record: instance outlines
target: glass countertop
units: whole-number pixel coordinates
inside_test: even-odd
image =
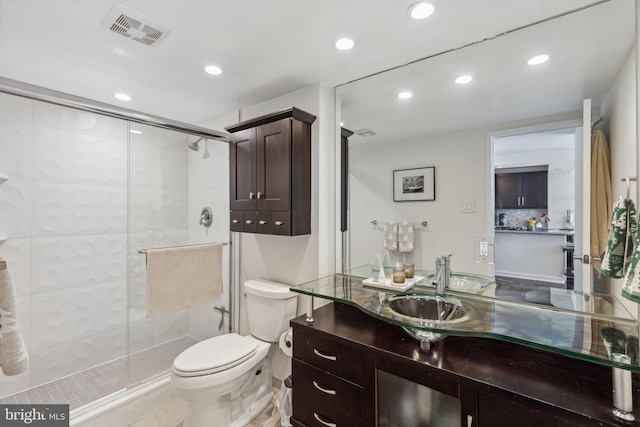
[[[431,283],[433,271],[416,270],[415,275],[423,279],[408,290],[382,289],[364,284],[365,279],[372,280],[372,266],[362,266],[343,274],[337,274],[292,287],[294,292],[348,304],[356,307],[375,318],[417,331],[424,331],[447,335],[470,336],[492,338],[529,346],[608,366],[618,367],[640,373],[638,338],[639,323],[615,296],[602,294],[593,294],[539,285],[521,284],[516,281],[498,284],[491,278],[472,274],[452,273],[450,286],[443,298],[447,301],[463,306],[468,314],[462,319],[434,322],[401,316],[389,310],[385,302],[392,296],[403,294],[421,296],[435,296],[435,288]],[[629,357],[622,362],[612,360],[612,355],[624,354]]]

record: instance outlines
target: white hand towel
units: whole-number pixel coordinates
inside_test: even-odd
[[[25,344],[16,318],[15,295],[15,291],[12,280],[8,268],[0,270],[0,367],[3,373],[8,376],[17,375],[25,371],[29,366],[29,359]]]
[[[384,248],[388,250],[397,251],[398,249],[398,225],[393,221],[389,221],[384,224],[384,231],[385,235],[384,244]]]
[[[415,233],[414,224],[404,221],[398,226],[398,232],[399,252],[413,252],[414,248],[415,237]]]

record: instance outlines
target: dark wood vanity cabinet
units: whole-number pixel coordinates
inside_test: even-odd
[[[470,427],[639,426],[640,422],[626,423],[618,420],[612,415],[611,368],[606,367],[522,346],[484,338],[450,336],[437,343],[427,352],[420,350],[417,341],[409,337],[400,327],[372,318],[354,307],[338,303],[332,303],[314,310],[314,323],[309,324],[302,315],[291,322],[294,333],[292,369],[292,424],[299,427],[354,426],[423,426],[440,425]],[[640,392],[634,373],[634,393]]]
[[[546,209],[548,206],[548,175],[547,171],[530,171],[532,172],[506,173],[495,173],[495,207],[499,209]]]
[[[230,187],[231,231],[284,235],[311,234],[311,126],[316,116],[293,107],[288,109],[242,122],[225,128],[231,135],[229,154],[230,158]]]

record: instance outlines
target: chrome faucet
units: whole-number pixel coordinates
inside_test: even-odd
[[[433,277],[432,284],[436,285],[436,295],[445,295],[446,291],[449,287],[451,271],[450,263],[452,254],[447,255],[443,255],[435,259],[436,270]]]

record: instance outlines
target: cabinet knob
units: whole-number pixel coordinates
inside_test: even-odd
[[[253,222],[252,220],[251,220],[246,220],[245,223],[249,225],[254,223]]]
[[[263,220],[259,221],[260,226],[261,225],[264,225],[268,223],[267,221]]]
[[[235,219],[231,221],[233,222],[231,223],[236,224],[240,222],[240,221],[236,219]]]
[[[283,224],[283,222],[281,221],[275,221],[274,225],[275,224],[277,226],[279,226]]]
[[[259,199],[263,198],[263,193],[259,192],[257,192],[257,199]]]
[[[251,192],[249,194],[249,199],[254,199],[255,193]]]

